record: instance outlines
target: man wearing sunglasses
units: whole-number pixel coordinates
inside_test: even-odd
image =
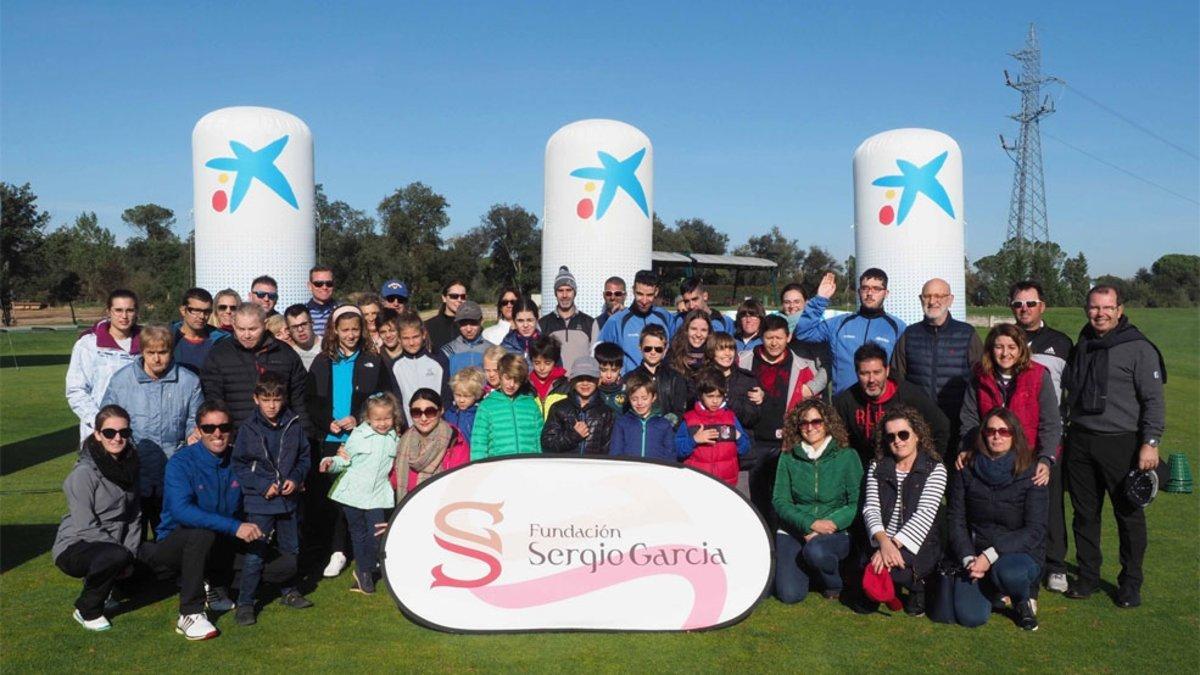
[[[1043,287],[1031,279],[1014,283],[1010,289],[1010,308],[1018,326],[1025,332],[1032,360],[1046,367],[1051,375],[1055,390],[1061,399],[1061,378],[1073,345],[1071,339],[1065,334],[1044,324],[1043,317],[1046,308]],[[1049,499],[1049,518],[1046,542],[1046,589],[1056,592],[1068,591],[1065,559],[1067,551],[1067,542],[1064,505],[1063,461],[1056,461],[1050,466]]]
[[[267,275],[256,277],[252,282],[249,300],[263,308],[267,317],[278,314],[276,307],[279,298],[278,285],[275,279]]]
[[[668,345],[673,334],[673,323],[671,314],[665,309],[655,305],[655,300],[659,292],[660,284],[658,277],[652,270],[640,270],[634,277],[634,304],[611,316],[600,331],[599,341],[616,343],[621,346],[625,356],[623,371],[624,376],[642,364],[643,356],[640,342],[644,328],[651,325],[659,325],[663,327]]]
[[[895,380],[890,377],[887,353],[880,345],[870,342],[856,349],[853,359],[857,382],[833,398],[833,406],[844,422],[851,446],[857,450],[865,466],[875,459],[875,428],[889,410],[897,406],[906,406],[916,410],[930,426],[936,448],[945,458],[949,440],[949,421],[939,407],[918,387],[908,382]]]
[[[312,329],[318,340],[323,337],[329,318],[336,307],[337,303],[333,296],[335,283],[332,269],[325,266],[316,266],[310,269],[308,286],[312,297],[306,302],[305,306],[309,313],[312,323]]]
[[[625,280],[618,276],[612,276],[605,281],[603,293],[603,310],[596,319],[598,328],[601,329],[610,317],[625,309],[625,302],[627,293]]]
[[[213,297],[206,289],[198,288],[191,288],[184,292],[179,307],[180,320],[172,324],[174,348],[173,359],[179,366],[189,369],[198,375],[209,353],[216,342],[230,335],[208,323],[213,310]]]
[[[400,313],[407,312],[410,295],[407,285],[403,281],[396,279],[392,279],[385,282],[381,287],[380,292],[380,296],[383,300],[385,307]]]
[[[201,440],[180,450],[167,463],[164,482],[164,500],[161,521],[156,531],[156,541],[144,543],[139,550],[138,558],[158,573],[178,576],[180,590],[179,613],[175,631],[189,640],[206,640],[220,635],[204,611],[225,612],[234,608],[227,591],[233,580],[234,554],[243,544],[261,540],[264,535],[258,525],[243,521],[241,490],[231,463],[233,427],[230,415],[222,404],[209,402],[201,405],[196,418]]]

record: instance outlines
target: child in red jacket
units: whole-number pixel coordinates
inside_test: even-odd
[[[745,454],[750,448],[750,440],[733,411],[726,407],[726,386],[723,379],[710,372],[704,372],[696,381],[698,400],[694,408],[684,413],[676,435],[675,443],[678,456],[685,464],[711,475],[731,486],[736,486],[739,467],[738,457]]]

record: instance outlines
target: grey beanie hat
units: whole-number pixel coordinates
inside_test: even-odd
[[[555,278],[553,288],[556,290],[563,286],[570,286],[572,289],[577,291],[577,286],[575,278],[569,270],[567,266],[560,266],[557,274]]]
[[[598,360],[591,356],[581,356],[574,361],[571,365],[569,376],[571,380],[581,377],[588,377],[599,380],[600,375]]]

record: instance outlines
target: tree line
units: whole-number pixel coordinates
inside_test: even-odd
[[[423,183],[414,182],[385,195],[372,214],[329,197],[321,185],[316,186],[317,261],[333,268],[341,289],[374,289],[390,277],[408,282],[416,308],[435,307],[442,286],[454,278],[469,283],[477,297],[489,298],[502,286],[513,286],[526,293],[539,289],[541,276],[541,230],[537,216],[519,204],[495,204],[464,234],[446,236],[450,222],[447,199]],[[120,217],[135,233],[121,245],[93,212],[82,212],[74,221],[51,230],[50,215],[39,208],[33,187],[0,182],[3,210],[0,231],[0,300],[5,325],[11,325],[13,301],[47,302],[54,305],[102,301],[112,288],[135,288],[142,297],[148,317],[171,318],[179,296],[193,281],[193,233],[179,234],[174,212],[155,203],[131,206]],[[1101,281],[1121,286],[1129,304],[1156,307],[1200,305],[1200,256],[1168,254],[1127,280],[1108,275],[1092,280],[1083,253],[1070,257],[1055,243],[1034,246],[1031,254],[1010,240],[996,253],[967,265],[967,302],[977,305],[1003,304],[1012,279],[1035,278],[1046,286],[1050,304],[1076,304],[1092,282]],[[776,226],[731,249],[728,236],[701,218],[680,219],[668,226],[654,213],[653,248],[661,251],[761,257],[777,262],[776,278],[762,271],[739,274],[741,295],[763,295],[795,280],[811,292],[827,270],[837,273],[842,304],[854,304],[855,257],[840,262],[821,246],[804,247]],[[717,302],[731,302],[732,271],[706,268],[702,273]],[[668,283],[684,275],[683,269],[668,269]]]

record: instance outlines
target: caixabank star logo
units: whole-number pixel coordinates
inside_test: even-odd
[[[222,187],[215,190],[211,198],[212,209],[223,213],[227,207],[230,214],[236,212],[255,179],[267,187],[286,203],[298,210],[298,203],[290,184],[284,174],[276,165],[276,161],[289,141],[289,136],[285,135],[257,150],[251,150],[246,144],[230,139],[229,145],[234,157],[215,157],[205,163],[205,167],[221,171],[216,180],[222,185],[229,181],[228,171],[236,174],[230,195]]]
[[[636,173],[646,154],[646,148],[642,148],[622,161],[604,151],[597,151],[601,166],[584,167],[571,171],[570,176],[587,180],[583,187],[586,195],[577,202],[576,211],[579,218],[586,220],[594,216],[597,221],[601,220],[607,212],[617,194],[618,189],[626,193],[640,209],[645,216],[649,217],[647,201],[641,181],[637,178]],[[596,191],[595,180],[601,182],[599,195],[595,202],[590,195]]]
[[[904,223],[918,195],[923,194],[946,213],[951,218],[955,217],[953,206],[947,193],[937,176],[949,155],[947,150],[920,167],[904,159],[895,160],[901,174],[883,176],[873,181],[872,185],[888,188],[883,195],[890,202],[896,198],[896,188],[900,188],[900,192],[898,208],[889,203],[883,204],[878,213],[878,221],[885,226],[891,226],[894,222],[897,227]]]

